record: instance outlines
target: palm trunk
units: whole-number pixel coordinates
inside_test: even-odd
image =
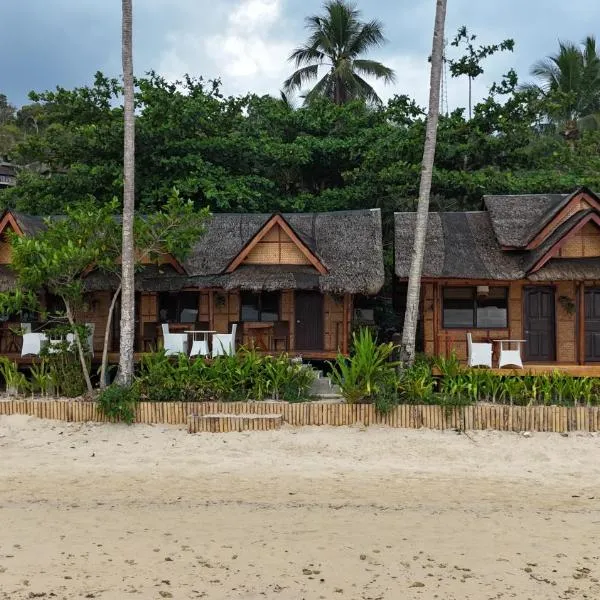
[[[78,329],[75,326],[75,322],[70,303],[66,299],[62,298],[65,304],[67,318],[71,326],[72,326],[81,366],[88,393],[93,393],[93,389],[86,359],[81,342]]]
[[[100,388],[103,389],[107,387],[106,378],[108,363],[108,348],[115,305],[121,291],[121,285],[119,285],[112,298],[109,308],[105,330],[100,375]]]
[[[132,49],[132,0],[122,0],[122,55],[124,86],[124,174],[123,212],[122,233],[122,294],[120,332],[120,351],[118,380],[121,385],[132,385],[134,370],[134,322],[135,318],[134,289],[134,241],[133,237],[134,203],[135,152],[134,91]]]
[[[405,318],[400,353],[402,363],[409,366],[413,364],[415,356],[416,335],[419,312],[421,277],[425,246],[432,177],[435,156],[440,100],[440,88],[443,58],[445,17],[447,0],[437,0],[433,40],[430,81],[429,105],[423,157],[421,169],[421,177],[415,229],[415,233],[408,284]]]

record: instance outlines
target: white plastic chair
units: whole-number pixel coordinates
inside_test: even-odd
[[[499,369],[506,366],[511,366],[523,369],[523,365],[521,357],[521,340],[502,340],[500,343]],[[504,348],[504,344],[508,344],[509,347],[511,343],[517,345],[516,349]]]
[[[166,355],[169,356],[176,355],[182,353],[186,354],[188,345],[187,334],[171,333],[169,331],[169,326],[166,322],[162,324],[163,341],[163,345]]]
[[[472,340],[472,335],[469,331],[467,334],[468,358],[468,367],[484,366],[492,369],[492,343],[479,343],[481,342],[474,343]]]
[[[235,340],[237,325],[233,323],[231,333],[223,334],[214,334],[212,340],[212,357],[228,354],[229,355],[235,355]]]
[[[23,333],[21,356],[32,355],[39,356],[42,348],[47,342],[48,340],[46,335],[42,333]]]

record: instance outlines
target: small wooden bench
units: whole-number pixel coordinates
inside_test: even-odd
[[[283,416],[280,414],[258,414],[247,413],[243,414],[222,414],[188,415],[188,433],[195,433],[204,432],[221,433],[247,431],[263,431],[279,429],[283,422]]]

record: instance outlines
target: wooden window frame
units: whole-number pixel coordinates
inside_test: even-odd
[[[239,323],[247,322],[251,322],[272,323],[277,322],[281,320],[281,309],[282,295],[281,291],[276,290],[270,291],[253,291],[248,290],[240,292],[239,303]],[[258,319],[251,321],[245,321],[242,319],[243,301],[243,293],[248,293],[257,295],[259,300]],[[278,318],[274,321],[269,320],[263,321],[261,317],[262,315],[262,297],[264,293],[274,294],[278,294],[277,310],[277,314]]]
[[[470,286],[466,285],[456,286],[447,286],[442,286],[441,295],[441,311],[442,329],[447,330],[466,330],[470,329],[485,330],[505,330],[509,328],[510,318],[509,286],[488,286],[491,288],[505,290],[506,310],[506,324],[503,326],[488,327],[490,326],[479,326],[477,323],[477,286]],[[446,324],[445,319],[444,302],[445,298],[444,293],[446,289],[470,289],[472,292],[473,325],[467,326],[464,325],[450,326]]]

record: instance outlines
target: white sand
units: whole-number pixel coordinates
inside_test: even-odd
[[[530,438],[508,433],[479,433],[468,436],[447,432],[346,428],[285,429],[273,432],[192,435],[170,426],[67,424],[14,415],[0,418],[0,599],[51,598],[146,599],[175,598],[312,600],[317,599],[547,599],[600,598],[600,437],[581,435],[533,434]]]

